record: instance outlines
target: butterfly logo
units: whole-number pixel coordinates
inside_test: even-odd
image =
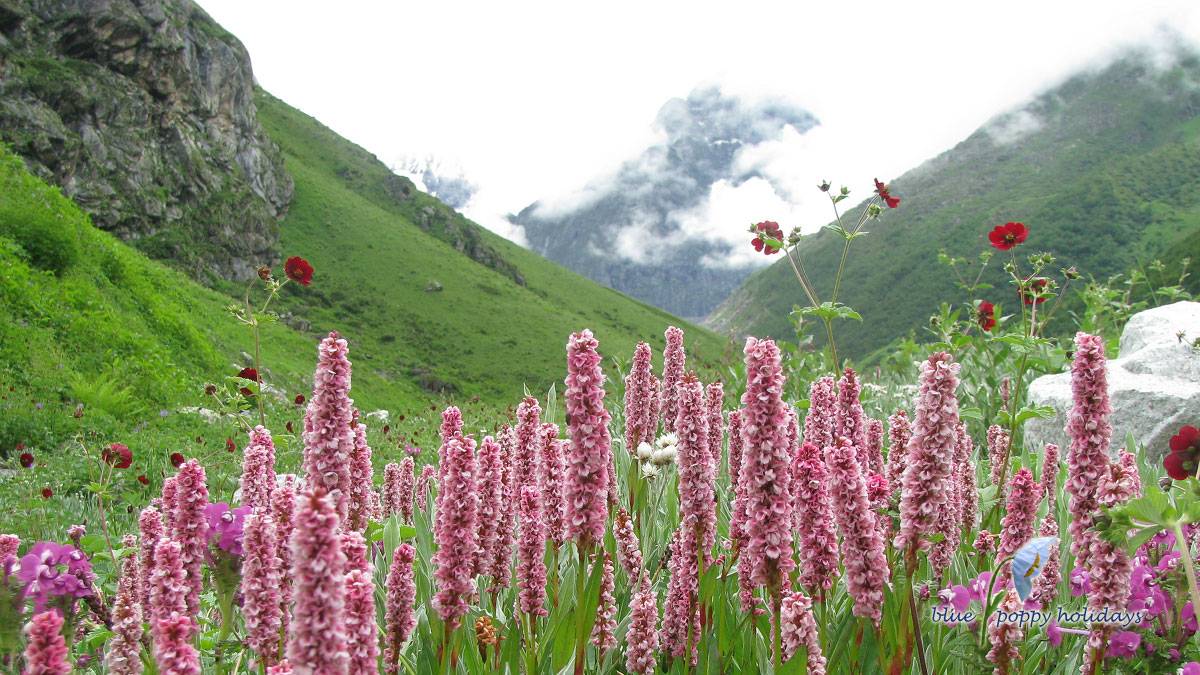
[[[1019,598],[1023,602],[1027,599],[1032,589],[1032,583],[1041,572],[1044,566],[1044,562],[1048,559],[1058,542],[1058,537],[1039,537],[1027,541],[1014,555],[1012,563],[1013,579]]]

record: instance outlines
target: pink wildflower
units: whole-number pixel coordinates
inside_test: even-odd
[[[678,394],[676,390],[678,385],[682,380],[685,372],[686,358],[683,344],[684,332],[675,326],[669,326],[665,332],[666,343],[664,353],[663,373],[661,383],[662,390],[660,407],[662,415],[664,432],[675,433],[675,426],[678,416]]]
[[[157,632],[159,637],[155,640],[153,653],[159,672],[163,675],[198,675],[202,672],[199,653],[192,642],[192,638],[199,629],[191,617],[182,615],[173,615],[156,623]]]
[[[800,581],[803,586],[816,596],[830,589],[838,572],[838,548],[830,499],[826,464],[816,446],[806,440],[795,459],[792,470],[794,497],[794,526],[798,533],[801,574]]]
[[[712,457],[712,465],[715,478],[721,464],[724,429],[723,410],[724,395],[723,384],[719,382],[713,382],[706,386],[704,400],[708,447]]]
[[[349,673],[368,675],[375,675],[378,671],[378,658],[379,654],[374,591],[373,570],[354,569],[347,572],[344,579],[345,609],[345,626],[349,656]]]
[[[598,344],[589,329],[571,335],[567,345],[568,375],[566,379],[565,406],[572,441],[567,463],[565,498],[568,536],[577,540],[582,550],[588,550],[593,543],[601,542],[604,536],[608,494],[608,468],[612,461],[609,428],[610,416],[604,405],[604,378]]]
[[[837,402],[834,435],[835,439],[843,436],[848,439],[859,454],[859,461],[865,476],[869,465],[867,454],[866,433],[864,422],[864,413],[860,400],[861,386],[856,373],[853,369],[847,367],[837,384]]]
[[[276,553],[278,560],[278,569],[281,575],[279,589],[283,631],[287,632],[292,601],[293,576],[291,546],[290,544],[294,530],[295,518],[295,507],[297,499],[295,483],[290,480],[277,486],[273,494],[270,514],[274,525],[276,538]]]
[[[1003,559],[1012,555],[1033,536],[1037,509],[1041,496],[1039,486],[1028,468],[1021,468],[1009,481],[1005,515],[1002,520],[1001,538],[998,553],[998,558]],[[999,583],[1005,585],[1011,581],[1009,566],[1005,564],[1000,571]]]
[[[636,346],[630,371],[625,380],[625,397],[624,401],[625,433],[624,439],[627,452],[636,453],[638,445],[643,442],[653,443],[657,427],[656,406],[651,401],[657,396],[655,379],[652,373],[652,351],[649,345],[640,341]]]
[[[139,596],[140,574],[137,556],[130,556],[124,560],[112,612],[112,629],[113,635],[108,642],[104,662],[106,672],[116,675],[140,675],[143,671],[143,665],[140,657],[143,628],[143,609]]]
[[[695,636],[699,635],[699,615],[696,609],[696,598],[698,589],[697,562],[695,551],[693,524],[685,520],[675,532],[671,541],[669,566],[670,576],[660,635],[661,648],[675,658],[683,658],[688,651],[688,641],[689,629],[692,636],[689,662],[695,664],[698,654]]]
[[[440,486],[435,518],[434,533],[438,548],[433,557],[438,591],[433,603],[442,619],[456,629],[467,610],[467,601],[475,590],[473,575],[477,546],[478,496],[475,491],[476,462],[473,453],[473,440],[452,438],[447,445],[446,466],[443,472],[445,482]]]
[[[882,450],[883,424],[879,419],[867,418],[865,439],[866,445],[867,467],[871,474],[884,474],[884,466]]]
[[[203,589],[203,579],[201,571],[208,547],[209,526],[205,511],[208,501],[205,469],[196,459],[190,459],[181,466],[176,477],[175,513],[173,538],[180,543],[182,562],[187,575],[189,591],[187,597],[187,614],[193,617],[198,614],[200,607],[200,595]]]
[[[189,590],[186,573],[182,560],[180,543],[169,539],[163,539],[157,545],[155,551],[155,565],[151,582],[152,586],[151,590],[149,618],[153,640],[156,645],[167,639],[162,627],[171,617],[188,616],[187,597]]]
[[[69,655],[65,640],[62,635],[63,618],[53,609],[33,616],[29,623],[25,625],[24,631],[27,642],[24,653],[25,665],[22,675],[68,675],[72,669],[68,659]]]
[[[295,523],[290,543],[294,602],[287,642],[287,657],[293,668],[312,673],[345,673],[350,662],[345,631],[344,571],[346,563],[338,533],[339,517],[334,494],[325,492],[319,483],[297,499],[294,517]]]
[[[1112,432],[1108,419],[1111,409],[1109,402],[1103,338],[1079,332],[1075,339],[1076,350],[1072,368],[1072,391],[1074,403],[1068,418],[1067,431],[1071,441],[1067,459],[1068,473],[1065,489],[1069,496],[1069,509],[1071,516],[1069,527],[1072,551],[1080,565],[1088,566],[1093,535],[1091,529],[1098,507],[1097,490],[1109,463],[1107,454]]]
[[[910,556],[922,546],[921,539],[937,532],[939,513],[951,506],[950,499],[954,493],[952,480],[957,441],[958,403],[954,393],[958,383],[957,373],[959,368],[948,353],[940,352],[932,355],[921,367],[919,400],[912,436],[906,451],[906,468],[903,475],[900,511],[900,530],[895,541],[896,548],[908,550]]]
[[[1007,468],[1008,456],[1010,445],[1010,437],[1007,431],[998,425],[991,425],[987,431],[987,440],[990,468],[990,475],[993,485],[999,485]]]
[[[819,631],[811,609],[812,603],[810,598],[801,592],[786,590],[781,604],[781,638],[784,660],[790,660],[802,646],[807,651],[807,672],[811,675],[823,675],[826,671],[826,661],[821,651]]]
[[[243,545],[244,553],[241,569],[242,612],[246,627],[245,643],[257,653],[261,663],[268,665],[277,660],[282,622],[282,607],[279,589],[283,574],[279,567],[278,541],[274,522],[267,511],[261,510],[253,513],[246,518],[243,528]]]
[[[367,442],[367,429],[364,424],[357,422],[359,415],[356,409],[353,414],[355,422],[353,426],[353,444],[350,456],[346,528],[360,532],[365,531],[369,520],[371,510],[370,497],[374,482],[372,460],[372,451]]]
[[[825,452],[830,471],[829,478],[833,507],[843,540],[842,549],[848,591],[854,599],[853,615],[868,618],[878,627],[882,616],[883,588],[890,574],[883,541],[876,526],[874,514],[870,510],[866,489],[857,459],[858,453],[844,436],[837,447],[827,448]]]
[[[730,479],[730,487],[736,489],[740,479],[741,458],[743,445],[741,434],[742,427],[740,410],[734,410],[729,413],[728,426],[728,443],[729,447],[728,472]]]
[[[537,465],[539,447],[543,439],[540,418],[541,410],[537,399],[526,396],[517,408],[516,445],[515,464],[516,490],[518,494],[527,486],[536,486],[538,478]]]
[[[887,457],[887,469],[886,476],[894,491],[902,485],[903,473],[906,465],[905,456],[907,446],[911,438],[911,429],[906,412],[902,409],[898,409],[888,419],[889,451]]]
[[[266,671],[266,675],[293,675],[294,672],[287,659],[283,659],[280,663],[268,667]]]
[[[630,619],[626,635],[626,667],[631,675],[652,675],[656,668],[655,652],[659,649],[659,638],[657,629],[658,617],[657,598],[650,584],[649,575],[642,575],[637,584],[637,589],[631,602]]]
[[[784,379],[781,368],[779,351],[774,341],[747,338],[745,349],[747,385],[743,398],[743,466],[740,479],[746,487],[747,534],[748,540],[742,564],[749,563],[750,575],[754,582],[778,593],[784,576],[793,569],[790,495],[790,450],[786,436],[787,408],[782,399]]]
[[[1044,449],[1042,471],[1040,477],[1040,482],[1043,494],[1046,498],[1048,507],[1048,513],[1056,512],[1057,484],[1057,479],[1059,468],[1059,446],[1049,442]]]
[[[386,582],[385,620],[386,632],[385,636],[384,671],[390,675],[396,675],[400,670],[398,662],[401,649],[412,633],[416,625],[414,609],[416,594],[413,568],[416,552],[412,545],[405,543],[395,549],[392,563]]]
[[[565,506],[563,492],[563,482],[565,471],[564,453],[567,442],[558,438],[558,426],[551,423],[542,423],[543,440],[540,446],[541,452],[538,465],[539,471],[539,487],[546,530],[547,538],[556,547],[561,546],[566,539],[566,523],[564,517]]]
[[[355,429],[353,423],[353,402],[350,398],[351,380],[351,364],[348,358],[348,344],[336,332],[332,332],[318,345],[318,360],[314,376],[314,389],[306,411],[303,438],[304,451],[303,465],[306,476],[306,486],[310,489],[319,486],[330,495],[340,519],[346,519],[350,486],[350,466],[355,444]],[[292,658],[293,667],[301,667],[305,662]]]
[[[804,440],[813,443],[818,449],[834,446],[834,435],[838,420],[838,401],[835,393],[834,378],[826,376],[811,382],[809,394],[810,404],[804,423]]]
[[[1088,558],[1088,576],[1090,587],[1088,595],[1088,605],[1092,610],[1113,609],[1124,610],[1128,606],[1131,593],[1131,574],[1133,570],[1133,563],[1123,545],[1115,545],[1100,536],[1091,536]],[[1134,498],[1139,482],[1135,464],[1130,475],[1129,468],[1118,461],[1109,462],[1108,469],[1101,475],[1093,495],[1098,507],[1112,508]],[[1088,643],[1092,661],[1101,661],[1106,654],[1109,641],[1116,627],[1111,624],[1093,624]]]
[[[978,508],[978,489],[975,466],[972,460],[973,450],[973,442],[964,423],[960,422],[958,428],[955,463],[955,473],[957,480],[958,511],[961,518],[961,527],[968,533],[976,527],[976,523],[979,517]]]
[[[429,487],[432,482],[436,484],[435,476],[436,470],[434,466],[430,465],[424,465],[416,484],[415,497],[416,506],[421,510],[425,510],[428,505],[428,497]]]
[[[140,578],[138,586],[139,598],[145,612],[150,606],[150,599],[152,584],[151,578],[155,567],[155,550],[159,542],[164,537],[162,521],[159,512],[151,507],[147,507],[140,512],[139,517],[140,549],[138,554],[139,558],[139,572]]]
[[[161,518],[164,531],[170,534],[174,532],[174,519],[176,503],[176,476],[170,476],[164,479],[161,495]]]
[[[996,547],[996,537],[990,530],[980,530],[977,535],[973,545],[973,549],[976,554],[982,556],[987,556],[994,552]]]
[[[249,442],[244,451],[243,458],[241,482],[241,504],[248,507],[253,511],[270,505],[271,495],[276,485],[275,464],[275,450],[270,432],[264,426],[256,426],[249,434]]]
[[[714,484],[715,467],[709,445],[701,383],[688,373],[677,387],[678,418],[675,427],[678,439],[679,495],[679,510],[681,520],[695,522],[694,542],[699,546],[697,554],[702,565],[715,541],[716,509]]]
[[[399,463],[389,463],[385,466],[382,502],[385,517],[399,515],[402,522],[408,524],[412,522],[413,504],[413,495],[415,478],[414,471],[414,461],[412,457],[406,457]]]
[[[1025,637],[1021,624],[1014,622],[1000,622],[994,612],[987,628],[991,649],[987,655],[987,660],[995,665],[994,675],[1005,675],[1020,672],[1017,662],[1020,658],[1019,646]],[[1014,613],[1023,607],[1015,590],[1009,588],[1000,607],[1004,612]]]
[[[634,530],[632,520],[627,512],[623,508],[618,510],[615,517],[614,530],[618,559],[627,576],[631,586],[642,573],[643,559],[640,549],[640,543]]]
[[[734,410],[729,417],[729,458],[730,486],[733,491],[733,497],[730,507],[729,537],[734,546],[740,551],[746,547],[746,530],[747,510],[746,489],[742,479],[743,449],[744,445],[743,438],[742,410]]]
[[[613,562],[607,553],[602,553],[603,567],[599,591],[600,595],[591,637],[592,644],[595,645],[602,659],[604,653],[614,648],[617,643],[615,632],[617,626],[616,617],[616,606],[614,594],[615,586]]]
[[[540,499],[536,487],[526,486],[522,488],[520,503],[520,536],[517,547],[517,583],[520,610],[534,617],[547,615],[544,605],[547,570],[543,558],[545,550],[545,529],[542,519]]]
[[[17,535],[11,534],[0,534],[0,565],[11,556],[17,556],[20,544],[20,539]]]
[[[494,559],[502,518],[504,491],[502,471],[502,448],[491,436],[486,436],[482,441],[478,455],[478,478],[476,486],[479,508],[477,541],[479,550],[475,562],[475,574],[487,574]]]
[[[518,506],[518,496],[516,492],[516,479],[513,461],[516,443],[514,430],[506,425],[501,429],[500,436],[503,497],[502,505],[503,510],[489,573],[495,588],[507,588],[510,580],[514,541],[517,528]]]

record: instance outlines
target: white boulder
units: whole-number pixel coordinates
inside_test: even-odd
[[[1112,409],[1113,436],[1110,453],[1124,446],[1127,435],[1131,435],[1150,457],[1156,460],[1168,453],[1168,440],[1182,425],[1200,423],[1200,341],[1200,302],[1179,302],[1136,313],[1127,323],[1121,337],[1118,357],[1107,363],[1107,376]],[[1025,446],[1032,451],[1038,451],[1048,442],[1058,443],[1065,458],[1069,443],[1065,430],[1067,415],[1072,405],[1070,372],[1041,376],[1031,383],[1029,394],[1031,404],[1052,406],[1057,413],[1052,419],[1031,419],[1025,426]]]

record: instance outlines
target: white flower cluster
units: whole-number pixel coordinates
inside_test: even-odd
[[[642,462],[641,467],[642,477],[651,478],[658,475],[661,467],[676,461],[678,438],[672,432],[658,438],[653,445],[646,442],[640,443],[637,449],[637,458]]]

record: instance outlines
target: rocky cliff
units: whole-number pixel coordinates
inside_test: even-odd
[[[243,45],[189,0],[0,0],[0,138],[22,156],[32,170],[54,183],[88,212],[96,225],[117,234],[155,257],[169,259],[198,278],[249,279],[257,265],[278,259],[279,221],[292,197],[292,180],[284,170],[281,154],[259,125],[254,103],[254,79]]]

